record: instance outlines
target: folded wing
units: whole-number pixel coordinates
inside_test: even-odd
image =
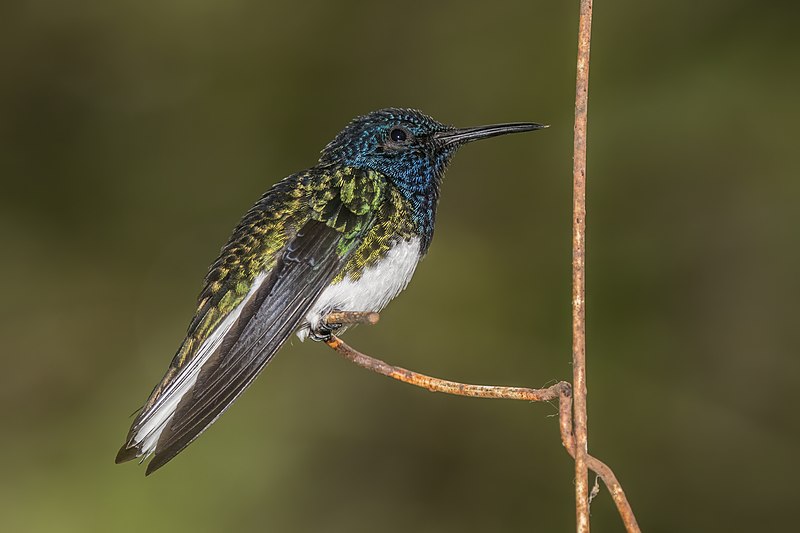
[[[219,348],[202,368],[191,393],[184,396],[178,405],[174,415],[159,437],[154,456],[147,469],[148,474],[161,467],[189,444],[220,416],[252,381],[269,361],[277,350],[296,329],[313,303],[342,267],[347,258],[337,255],[336,249],[342,234],[333,230],[322,223],[310,221],[298,234],[288,247],[269,280],[265,280],[252,299],[246,303],[238,319]]]
[[[211,425],[238,397],[260,372],[290,335],[298,328],[321,293],[342,270],[374,222],[375,210],[381,201],[384,184],[380,176],[349,170],[321,175],[308,182],[311,214],[275,257],[274,266],[255,277],[247,293],[231,311],[226,313],[197,344],[190,357],[183,357],[181,351],[133,424],[126,443],[117,456],[117,462],[155,454],[147,469],[148,475],[167,463]],[[204,323],[196,318],[190,329],[190,334]],[[367,200],[352,190],[365,191]],[[330,182],[333,189],[322,187]]]

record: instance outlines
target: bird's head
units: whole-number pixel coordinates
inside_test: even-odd
[[[442,176],[450,159],[460,146],[471,141],[511,133],[529,131],[546,127],[536,123],[511,123],[460,129],[445,125],[414,109],[386,108],[356,118],[325,147],[320,158],[321,163],[338,164],[377,171],[385,175],[399,188],[408,192],[436,194]]]

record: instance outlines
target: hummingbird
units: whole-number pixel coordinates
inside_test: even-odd
[[[459,128],[445,125],[415,109],[385,108],[353,119],[322,151],[317,165],[277,181],[246,213],[206,275],[194,315],[184,339],[167,370],[138,413],[115,462],[152,457],[146,468],[146,476],[164,466],[218,419],[260,373],[293,332],[303,339],[325,340],[345,329],[325,322],[327,314],[337,311],[379,312],[406,287],[431,243],[442,178],[452,157],[461,146],[475,140],[545,128],[542,124],[526,122]]]

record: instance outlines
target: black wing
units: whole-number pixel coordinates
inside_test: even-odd
[[[158,440],[154,456],[146,471],[148,475],[168,462],[187,446],[220,416],[255,378],[290,335],[295,331],[314,302],[346,263],[351,253],[341,254],[342,233],[321,222],[312,220],[305,224],[288,246],[269,276],[246,305],[223,342],[201,369],[194,387],[184,395]],[[349,252],[357,248],[357,240],[347,239]]]

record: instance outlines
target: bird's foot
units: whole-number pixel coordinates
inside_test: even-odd
[[[375,312],[359,311],[348,311],[332,310],[317,324],[309,328],[309,338],[316,341],[326,341],[330,340],[331,336],[343,328],[359,324],[366,324],[373,325],[377,323],[380,317],[379,313]]]
[[[309,326],[309,338],[314,341],[320,341],[325,342],[329,340],[335,332],[339,330],[342,326],[341,324],[331,324],[324,320],[315,326]]]

